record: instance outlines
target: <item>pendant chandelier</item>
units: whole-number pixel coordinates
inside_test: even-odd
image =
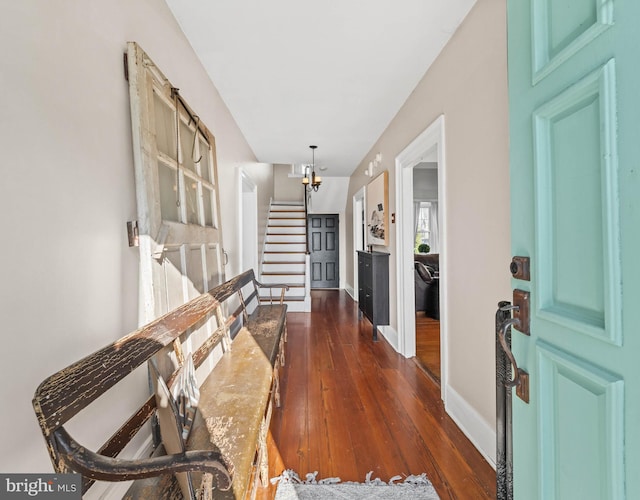
[[[315,149],[318,147],[315,145],[310,145],[309,147],[312,151],[312,162],[311,167],[307,166],[305,169],[305,174],[302,182],[307,190],[312,190],[317,192],[322,182],[321,177],[315,175]],[[311,175],[309,178],[309,168],[311,171]]]

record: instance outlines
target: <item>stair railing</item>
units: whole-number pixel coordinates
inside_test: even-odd
[[[264,232],[264,237],[261,248],[261,255],[258,263],[259,267],[256,274],[261,281],[262,279],[263,264],[265,259],[265,253],[267,245],[268,240],[268,236],[271,214],[273,201],[273,197],[270,197],[269,204],[269,211],[266,222]]]
[[[305,226],[305,237],[306,251],[306,255],[310,255],[310,250],[308,230],[308,198],[310,194],[307,189],[306,185],[303,185],[304,195],[303,193],[304,201],[304,210],[305,218],[304,216]]]

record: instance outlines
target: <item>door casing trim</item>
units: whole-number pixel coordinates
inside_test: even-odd
[[[447,235],[446,174],[445,135],[445,115],[440,115],[396,157],[396,195],[398,215],[397,220],[396,242],[398,349],[405,357],[414,357],[416,352],[414,271],[413,258],[413,167],[422,161],[433,148],[437,148],[438,176],[439,233],[440,243],[439,257],[440,279],[439,287],[440,299],[440,321],[441,389],[441,397],[446,404],[448,373],[447,365],[448,357],[448,306]]]

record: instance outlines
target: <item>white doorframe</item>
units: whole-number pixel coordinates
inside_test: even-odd
[[[253,267],[256,274],[259,275],[258,262],[258,233],[257,210],[257,186],[248,174],[241,169],[238,169],[237,183],[238,187],[238,218],[240,230],[238,233],[238,253],[240,257],[240,272]],[[250,249],[252,250],[250,254],[245,255],[245,251]]]
[[[358,282],[358,259],[357,250],[365,250],[362,231],[363,220],[362,207],[366,206],[365,193],[365,185],[353,195],[353,246],[354,250],[353,255],[353,298],[357,303],[358,299],[359,280]]]
[[[426,155],[435,147],[437,151],[439,222],[440,247],[439,254],[440,281],[439,285],[440,301],[441,397],[445,401],[448,372],[447,366],[448,336],[447,326],[448,310],[447,230],[446,178],[445,149],[445,115],[441,115],[396,157],[396,193],[397,207],[399,214],[397,219],[396,246],[398,332],[399,350],[405,357],[414,357],[416,352],[415,321],[414,259],[413,188],[413,167],[425,159]]]

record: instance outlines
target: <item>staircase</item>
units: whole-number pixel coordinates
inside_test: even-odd
[[[274,283],[281,283],[288,284],[290,288],[285,295],[285,301],[288,305],[288,312],[306,312],[310,311],[309,281],[307,276],[308,264],[308,257],[306,253],[306,221],[304,207],[300,204],[296,205],[274,202],[271,204],[263,256],[260,281],[265,284]],[[261,301],[269,301],[269,290],[262,289],[261,294]],[[273,292],[279,297],[279,290]]]

